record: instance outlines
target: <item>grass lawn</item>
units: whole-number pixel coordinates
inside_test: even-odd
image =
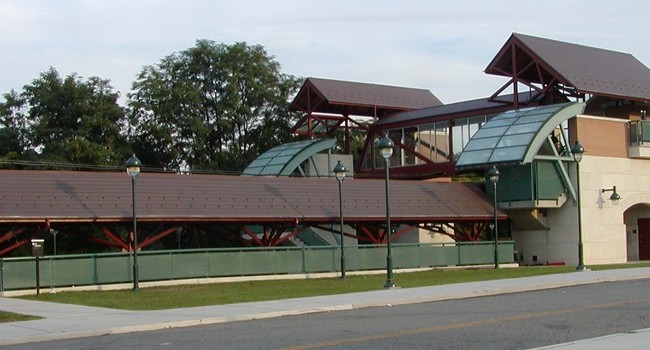
[[[9,322],[26,321],[31,320],[40,319],[41,317],[26,315],[3,311],[0,311],[0,323]]]
[[[186,285],[162,287],[142,288],[136,293],[130,290],[104,291],[64,292],[21,297],[26,299],[130,310],[153,310],[272,300],[377,290],[382,289],[386,279],[384,274],[379,275],[348,276],[344,279],[334,278],[237,282],[200,285]],[[524,277],[549,274],[575,272],[575,266],[537,266],[535,267],[503,268],[497,270],[488,268],[445,269],[408,273],[395,273],[393,279],[396,285],[406,288],[499,279]],[[650,263],[593,266],[593,270],[640,267],[650,267]]]
[[[22,297],[26,299],[130,310],[153,310],[272,300],[378,290],[383,288],[386,278],[385,274],[377,275],[349,275],[343,280],[336,278],[256,281],[160,287],[142,288],[137,292],[129,290],[107,291],[62,292],[51,294],[47,293]],[[406,288],[519,277],[559,273],[566,273],[576,271],[574,266],[538,266],[536,267],[502,268],[497,270],[489,268],[445,269],[408,273],[395,273],[393,280],[399,287]],[[650,266],[650,262],[645,264],[633,264],[598,266],[592,269],[599,269]]]

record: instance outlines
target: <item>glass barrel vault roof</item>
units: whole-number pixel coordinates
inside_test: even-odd
[[[242,175],[255,175],[286,176],[291,175],[298,166],[313,155],[322,151],[333,147],[335,143],[335,139],[315,139],[311,140],[301,141],[284,144],[275,147],[258,156],[255,160],[250,163],[247,168],[243,171]]]
[[[508,111],[498,114],[483,125],[471,138],[460,155],[456,164],[456,168],[483,167],[496,164],[511,163],[523,164],[530,163],[554,128],[566,120],[582,113],[585,104],[579,103],[563,103]]]

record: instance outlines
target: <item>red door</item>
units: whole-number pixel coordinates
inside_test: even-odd
[[[650,218],[638,218],[638,234],[639,256],[639,260],[650,260]]]

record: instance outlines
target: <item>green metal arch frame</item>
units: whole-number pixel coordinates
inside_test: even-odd
[[[553,130],[555,128],[563,122],[579,114],[583,113],[585,107],[585,103],[567,103],[548,118],[539,129],[531,142],[523,158],[522,163],[524,164],[531,163],[543,145],[547,140],[548,136]]]

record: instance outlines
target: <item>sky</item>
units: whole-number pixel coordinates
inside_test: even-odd
[[[333,1],[267,0],[176,0],[0,0],[0,97],[12,90],[19,91],[52,66],[62,77],[75,73],[84,79],[94,76],[109,80],[124,100],[138,74],[145,66],[157,64],[165,56],[193,47],[197,40],[204,39],[226,44],[245,42],[250,45],[259,44],[281,65],[281,72],[300,77],[314,77],[428,89],[445,103],[489,96],[506,82],[505,78],[487,75],[482,72],[513,32],[628,53],[650,67],[650,19],[650,2],[623,0],[615,1],[580,0],[510,1],[461,0],[453,1],[423,0],[377,1],[361,0]]]

